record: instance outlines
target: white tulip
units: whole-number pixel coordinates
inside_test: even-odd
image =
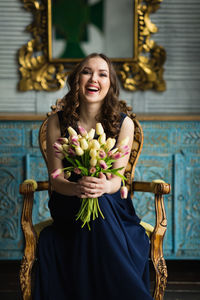
[[[129,141],[129,137],[128,136],[120,142],[120,146],[122,146],[127,145]]]
[[[91,167],[95,167],[97,163],[97,159],[93,158],[91,158],[90,161],[90,165]]]
[[[72,127],[68,127],[68,131],[69,135],[74,136],[72,135],[77,135],[77,133]]]
[[[90,153],[91,158],[96,158],[97,154],[97,153],[96,149],[93,148],[91,149],[89,155]]]
[[[96,132],[98,135],[102,135],[104,132],[104,130],[101,123],[97,123],[96,126]]]
[[[98,141],[101,145],[105,144],[106,140],[106,134],[104,133],[100,135],[98,139]]]
[[[84,150],[88,149],[88,144],[85,138],[83,138],[80,140],[81,148]]]
[[[77,147],[75,147],[75,151],[78,156],[82,156],[84,153],[83,149],[79,146]]]
[[[106,142],[106,145],[105,146],[108,151],[112,149],[114,146],[116,142],[117,141],[113,138],[108,138]]]
[[[97,150],[100,149],[100,145],[98,141],[94,139],[94,140],[91,141],[91,148],[93,148]]]
[[[89,130],[91,131],[88,132],[88,138],[89,140],[93,139],[95,134],[95,130],[93,128]]]

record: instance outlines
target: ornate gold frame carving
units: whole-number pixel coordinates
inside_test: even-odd
[[[25,9],[32,12],[34,19],[32,23],[27,27],[27,31],[31,32],[33,39],[29,41],[26,45],[23,45],[19,51],[19,59],[21,78],[18,86],[20,91],[35,90],[56,91],[64,86],[67,75],[70,71],[75,63],[81,59],[61,60],[52,60],[49,58],[51,43],[49,37],[51,26],[48,20],[50,14],[51,4],[51,0],[23,0]],[[128,90],[134,91],[137,90],[146,90],[151,89],[159,91],[164,91],[166,87],[163,77],[163,65],[165,61],[166,55],[164,48],[156,44],[151,38],[151,34],[156,33],[158,29],[150,20],[150,14],[158,9],[162,0],[134,0],[134,58],[111,59],[114,64],[123,87]],[[148,52],[148,56],[143,54]]]

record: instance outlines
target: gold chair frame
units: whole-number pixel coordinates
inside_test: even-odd
[[[167,222],[164,203],[163,194],[170,194],[170,185],[162,181],[148,182],[142,182],[134,181],[134,173],[137,162],[143,146],[143,133],[142,128],[135,115],[131,112],[131,108],[127,110],[125,107],[125,102],[121,101],[121,110],[129,115],[133,120],[135,127],[134,141],[133,142],[130,158],[125,173],[127,180],[127,185],[132,197],[134,192],[149,192],[155,194],[155,210],[156,220],[154,230],[150,235],[151,249],[150,255],[155,269],[155,285],[153,294],[154,300],[162,300],[164,295],[167,281],[167,268],[163,253],[163,241],[167,226]],[[32,210],[33,206],[34,192],[47,190],[50,192],[51,187],[48,180],[41,182],[37,182],[37,189],[33,182],[25,182],[20,185],[20,192],[23,196],[24,200],[21,221],[22,228],[25,239],[25,248],[20,270],[20,285],[23,300],[31,300],[31,295],[32,269],[36,257],[37,235],[34,227],[32,223]],[[40,148],[47,165],[46,148],[46,128],[48,116],[41,125],[39,135],[39,142]],[[47,115],[49,115],[56,112],[62,108],[61,102],[58,101],[56,105],[52,107],[52,112]]]

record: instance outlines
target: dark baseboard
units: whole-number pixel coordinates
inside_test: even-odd
[[[167,267],[168,273],[168,282],[195,282],[200,281],[199,271],[200,269],[200,260],[166,260]],[[150,277],[153,281],[155,277],[155,273],[154,268],[152,262],[150,262]]]
[[[167,260],[168,276],[168,282],[166,291],[165,296],[165,300],[182,299],[191,299],[189,295],[193,295],[193,299],[200,299],[200,281],[199,271],[200,269],[200,260],[177,260],[179,261],[171,260]],[[20,261],[0,261],[0,300],[19,300],[20,298],[19,277]],[[151,289],[153,292],[154,281],[155,277],[155,273],[152,262],[150,262],[150,269]],[[182,293],[186,294],[182,297]]]

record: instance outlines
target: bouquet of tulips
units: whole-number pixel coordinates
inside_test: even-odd
[[[126,178],[118,172],[124,168],[112,168],[112,164],[118,159],[128,154],[129,152],[128,142],[129,138],[128,137],[121,142],[118,148],[114,148],[116,141],[114,138],[110,138],[106,139],[106,135],[101,124],[102,123],[96,123],[96,131],[97,137],[95,140],[95,130],[91,129],[88,133],[82,126],[78,126],[79,134],[71,127],[68,128],[69,138],[60,138],[54,143],[55,155],[61,160],[65,158],[69,163],[69,166],[61,169],[57,169],[51,174],[54,179],[59,175],[64,172],[64,176],[67,180],[71,175],[71,171],[82,176],[92,176],[99,177],[100,172],[105,173],[109,180],[113,175],[117,175],[122,179],[123,185],[120,190],[122,199],[127,197],[127,190],[125,183]],[[98,216],[98,211],[103,219],[104,217],[98,202],[98,198],[83,198],[80,209],[76,217],[76,220],[80,219],[83,222],[82,227],[87,223],[89,230],[91,229],[89,223],[91,219],[95,220]]]

